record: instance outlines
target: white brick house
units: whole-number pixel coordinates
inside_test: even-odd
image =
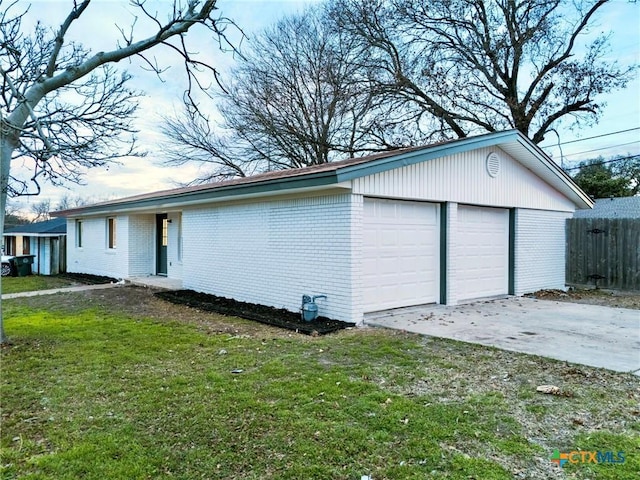
[[[271,172],[238,180],[152,193],[59,212],[68,219],[68,271],[125,278],[146,275],[162,275],[181,280],[184,288],[297,311],[303,294],[328,296],[319,303],[321,316],[360,323],[367,312],[428,303],[454,304],[478,298],[509,294],[520,295],[540,288],[564,288],[565,221],[577,209],[592,208],[592,202],[541,150],[516,131],[506,131],[418,148],[411,148],[297,170]]]

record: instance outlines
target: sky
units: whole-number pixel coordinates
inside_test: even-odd
[[[160,80],[155,74],[145,71],[135,62],[123,66],[133,75],[131,86],[145,92],[135,122],[139,131],[139,147],[149,152],[145,158],[126,158],[121,165],[93,169],[85,179],[86,185],[71,185],[67,188],[45,186],[39,197],[20,197],[10,202],[24,212],[34,203],[49,200],[54,208],[63,195],[97,201],[170,188],[189,181],[198,176],[197,166],[170,167],[160,166],[162,137],[158,128],[162,115],[169,115],[180,110],[182,94],[185,89],[186,81],[177,57],[165,49],[154,52],[161,66],[171,67]],[[624,90],[605,97],[607,107],[598,125],[571,130],[561,125],[558,129],[560,140],[551,135],[540,145],[557,163],[572,167],[582,159],[619,154],[638,154],[640,149],[640,79],[637,74],[635,80]],[[623,64],[640,63],[640,5],[626,0],[614,0],[601,11],[592,33],[612,31],[610,58]],[[72,26],[69,37],[82,43],[96,51],[111,49],[119,35],[116,26],[130,25],[132,9],[126,0],[94,0],[78,23]],[[321,0],[218,0],[219,14],[232,19],[249,38],[284,15],[295,13]],[[221,51],[204,29],[193,29],[187,35],[187,41],[199,50],[199,58],[213,65],[220,71],[223,81],[236,60],[232,53]],[[60,25],[69,9],[72,0],[20,0],[21,4],[32,4],[25,25],[33,24],[37,19],[50,26]],[[148,4],[161,10],[171,4],[169,0],[151,0]],[[228,32],[235,45],[241,37],[237,30],[230,27]],[[138,21],[135,30],[143,33],[150,25]]]

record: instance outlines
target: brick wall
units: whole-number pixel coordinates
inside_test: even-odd
[[[67,272],[110,276],[118,278],[126,278],[128,274],[128,252],[129,248],[128,241],[128,216],[116,216],[116,248],[112,249],[107,248],[107,226],[106,217],[82,218],[83,228],[82,247],[77,247],[76,234],[76,221],[70,218],[67,222],[67,255],[68,261]]]
[[[516,266],[515,275],[515,294],[520,295],[543,289],[561,289],[565,287],[565,220],[571,217],[571,213],[526,209],[516,209],[515,235],[515,262]]]
[[[349,260],[355,247],[351,241],[351,231],[357,221],[351,223],[359,204],[351,202],[350,195],[344,194],[232,205],[183,211],[182,221],[183,239],[183,283],[186,288],[298,312],[303,294],[316,295],[326,293],[328,300],[318,300],[320,315],[343,320],[359,321],[362,313],[354,311],[352,300],[354,268]]]
[[[363,230],[364,202],[364,195],[351,195],[350,214],[350,251],[351,260],[349,285],[351,285],[351,312],[344,319],[362,325],[364,321],[363,314],[364,308],[363,285],[363,249],[364,245]]]
[[[156,269],[155,264],[155,214],[146,214],[142,215],[130,215],[128,218],[128,239],[122,238],[122,241],[128,240],[129,259],[128,260],[128,276],[138,276],[151,275],[155,274]]]

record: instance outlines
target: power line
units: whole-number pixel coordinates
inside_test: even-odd
[[[640,140],[635,140],[635,141],[604,147],[599,148],[586,151],[578,152],[565,155],[563,156],[566,157],[573,156],[588,153],[615,148],[638,143],[640,142]]]
[[[640,127],[636,127],[632,128],[598,135],[569,141],[565,142],[546,145],[541,147],[544,148],[555,147],[561,145],[565,145],[584,141],[613,135],[638,130],[640,130]]]
[[[608,160],[599,162],[588,163],[588,164],[578,166],[569,168],[566,168],[563,170],[568,171],[577,170],[585,167],[603,165],[620,161],[629,160],[640,158],[640,153],[639,155],[635,155],[613,159]]]

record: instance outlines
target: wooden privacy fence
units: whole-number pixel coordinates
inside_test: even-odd
[[[588,285],[611,289],[628,290],[640,290],[640,219],[632,218],[610,219],[586,218],[575,218],[566,220],[566,284],[573,286],[584,286]]]

